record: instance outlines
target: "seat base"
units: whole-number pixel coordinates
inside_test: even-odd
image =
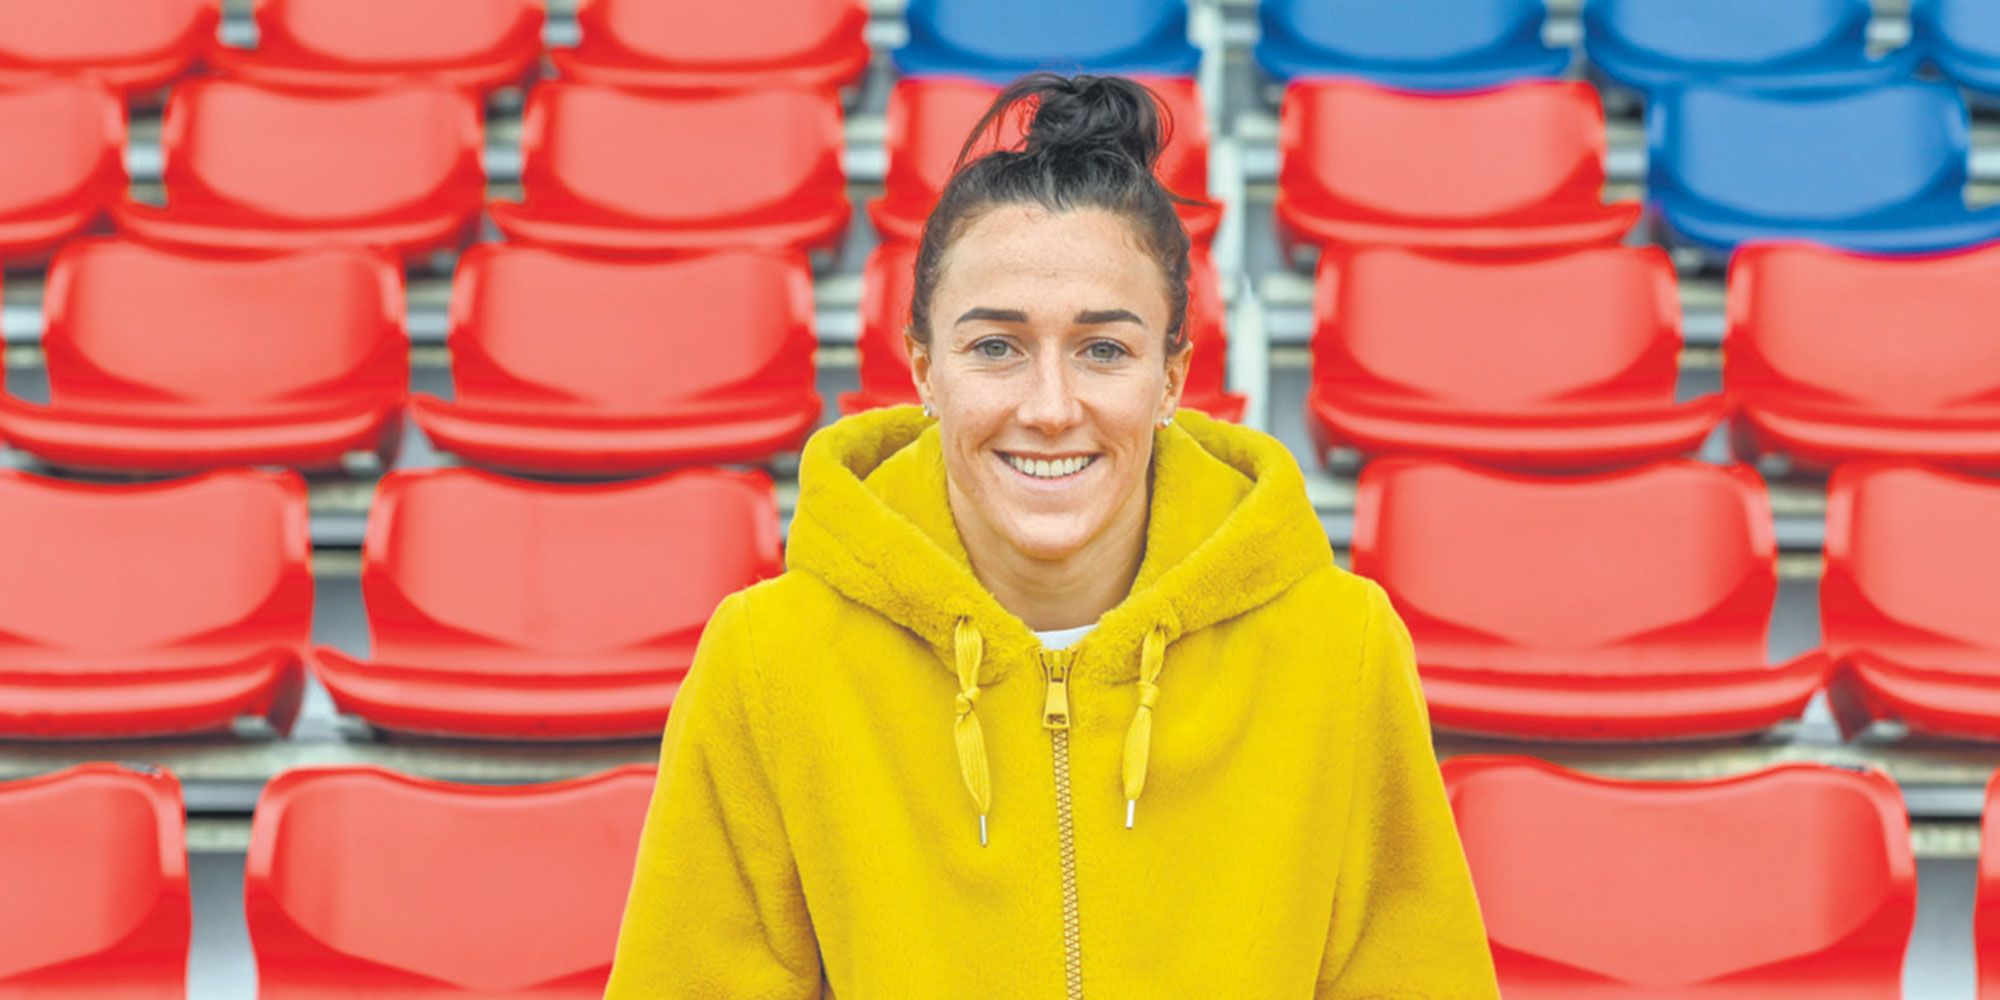
[[[2000,743],[2000,656],[1996,656],[1990,676],[1923,668],[1896,661],[1876,653],[1858,650],[1843,653],[1835,663],[1828,682],[1829,702],[1843,737],[1852,740],[1877,719],[1901,721],[1914,731],[1951,738]]]
[[[1371,455],[1421,455],[1465,458],[1500,467],[1528,471],[1580,471],[1632,464],[1685,454],[1698,448],[1729,410],[1724,396],[1712,395],[1682,404],[1667,403],[1654,408],[1635,406],[1597,411],[1568,410],[1544,416],[1496,415],[1470,420],[1380,406],[1316,386],[1309,392],[1307,410],[1322,452],[1343,443]]]
[[[665,67],[638,61],[616,62],[612,53],[595,51],[586,43],[577,47],[549,49],[550,58],[563,78],[629,89],[686,92],[726,91],[767,86],[809,89],[831,89],[857,85],[871,57],[866,45],[795,63],[746,65],[731,67]]]
[[[482,739],[543,740],[602,740],[658,737],[689,664],[663,663],[657,674],[551,673],[539,676],[488,674],[362,661],[326,646],[313,649],[313,670],[341,712],[355,715],[380,728],[417,734]]]
[[[303,695],[303,670],[297,650],[273,649],[254,653],[234,662],[156,670],[68,672],[21,671],[0,663],[0,739],[93,739],[182,734],[225,729],[240,716],[264,717],[280,734],[290,734]]]
[[[683,414],[664,414],[652,419],[624,418],[583,419],[567,414],[538,413],[451,403],[421,394],[411,399],[411,411],[416,421],[437,446],[480,464],[537,472],[577,474],[646,474],[688,465],[763,462],[782,452],[798,450],[814,428],[824,406],[808,388],[797,398],[758,408],[697,408]]]
[[[218,45],[210,48],[208,60],[230,77],[275,87],[348,91],[381,87],[419,77],[483,94],[507,86],[527,84],[538,66],[540,50],[498,53],[450,65],[398,67],[329,66],[291,61],[259,51]]]
[[[488,207],[492,219],[509,240],[543,246],[587,252],[642,255],[749,247],[804,252],[836,248],[845,234],[853,210],[844,198],[818,214],[734,225],[706,223],[672,224],[637,218],[591,218],[565,217],[528,203],[495,202]]]
[[[1635,200],[1592,206],[1587,210],[1505,220],[1472,220],[1459,224],[1326,214],[1300,204],[1280,187],[1275,206],[1282,241],[1289,247],[1305,242],[1326,251],[1378,246],[1499,253],[1520,253],[1618,243],[1639,220],[1644,208]]]
[[[164,413],[146,409],[96,409],[77,406],[40,406],[0,395],[0,438],[52,465],[111,471],[179,472],[238,465],[279,465],[307,469],[338,467],[348,452],[372,452],[388,463],[400,445],[401,399],[300,415],[294,412],[241,413],[215,417]]]
[[[440,251],[461,249],[476,234],[479,205],[455,207],[448,213],[396,219],[371,220],[335,225],[250,225],[239,219],[225,219],[191,211],[176,211],[129,201],[112,205],[113,216],[120,229],[142,240],[169,247],[213,251],[261,252],[294,250],[339,243],[381,247],[408,259]]]
[[[1912,422],[1899,424],[1854,422],[1835,415],[1806,413],[1795,408],[1758,401],[1746,401],[1737,413],[1737,437],[1750,459],[1763,452],[1782,453],[1801,465],[1824,469],[1843,462],[1871,459],[1913,459],[1950,467],[1980,471],[2000,470],[2000,413],[1984,421],[1955,420],[1926,426]]]
[[[1297,79],[1359,78],[1381,87],[1417,91],[1459,91],[1494,87],[1525,78],[1557,78],[1565,74],[1572,60],[1571,51],[1543,46],[1523,50],[1496,52],[1481,57],[1427,62],[1420,60],[1387,64],[1359,63],[1319,51],[1283,35],[1266,32],[1253,47],[1253,56],[1266,75],[1281,83]]]

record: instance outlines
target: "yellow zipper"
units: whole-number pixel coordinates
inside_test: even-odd
[[[1043,724],[1052,733],[1062,891],[1066,981],[1068,1000],[1083,999],[1079,909],[1069,773],[1068,733],[1070,716],[1068,689],[1071,655],[1069,650],[1044,650],[1040,653],[1048,684]]]

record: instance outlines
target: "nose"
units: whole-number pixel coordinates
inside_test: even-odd
[[[1056,436],[1077,424],[1081,418],[1081,406],[1076,394],[1070,366],[1060,352],[1047,352],[1038,356],[1028,376],[1030,383],[1016,417],[1024,425],[1049,436]]]

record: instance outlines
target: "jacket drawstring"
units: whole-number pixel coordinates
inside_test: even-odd
[[[1127,732],[1124,749],[1122,775],[1124,792],[1127,804],[1125,826],[1129,829],[1133,827],[1136,802],[1144,787],[1148,765],[1154,708],[1159,692],[1157,681],[1163,665],[1166,636],[1164,626],[1156,626],[1143,640],[1138,681],[1139,703]]]
[[[983,638],[968,618],[959,618],[954,633],[954,658],[960,689],[954,700],[957,712],[954,728],[955,743],[962,777],[979,813],[979,836],[982,847],[987,844],[987,819],[991,803],[990,776],[982,729],[975,711],[978,694],[978,672],[983,654]]]

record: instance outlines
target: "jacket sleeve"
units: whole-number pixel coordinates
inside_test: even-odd
[[[820,997],[822,976],[818,946],[764,756],[754,660],[742,593],[726,598],[707,625],[665,725],[658,777],[641,837],[634,876],[616,947],[606,1000],[687,1000],[725,997],[746,1000],[801,1000]]]
[[[1489,1000],[1499,995],[1483,921],[1436,759],[1409,633],[1378,584],[1368,581],[1370,611],[1356,683],[1350,809],[1327,944],[1314,1000]]]

